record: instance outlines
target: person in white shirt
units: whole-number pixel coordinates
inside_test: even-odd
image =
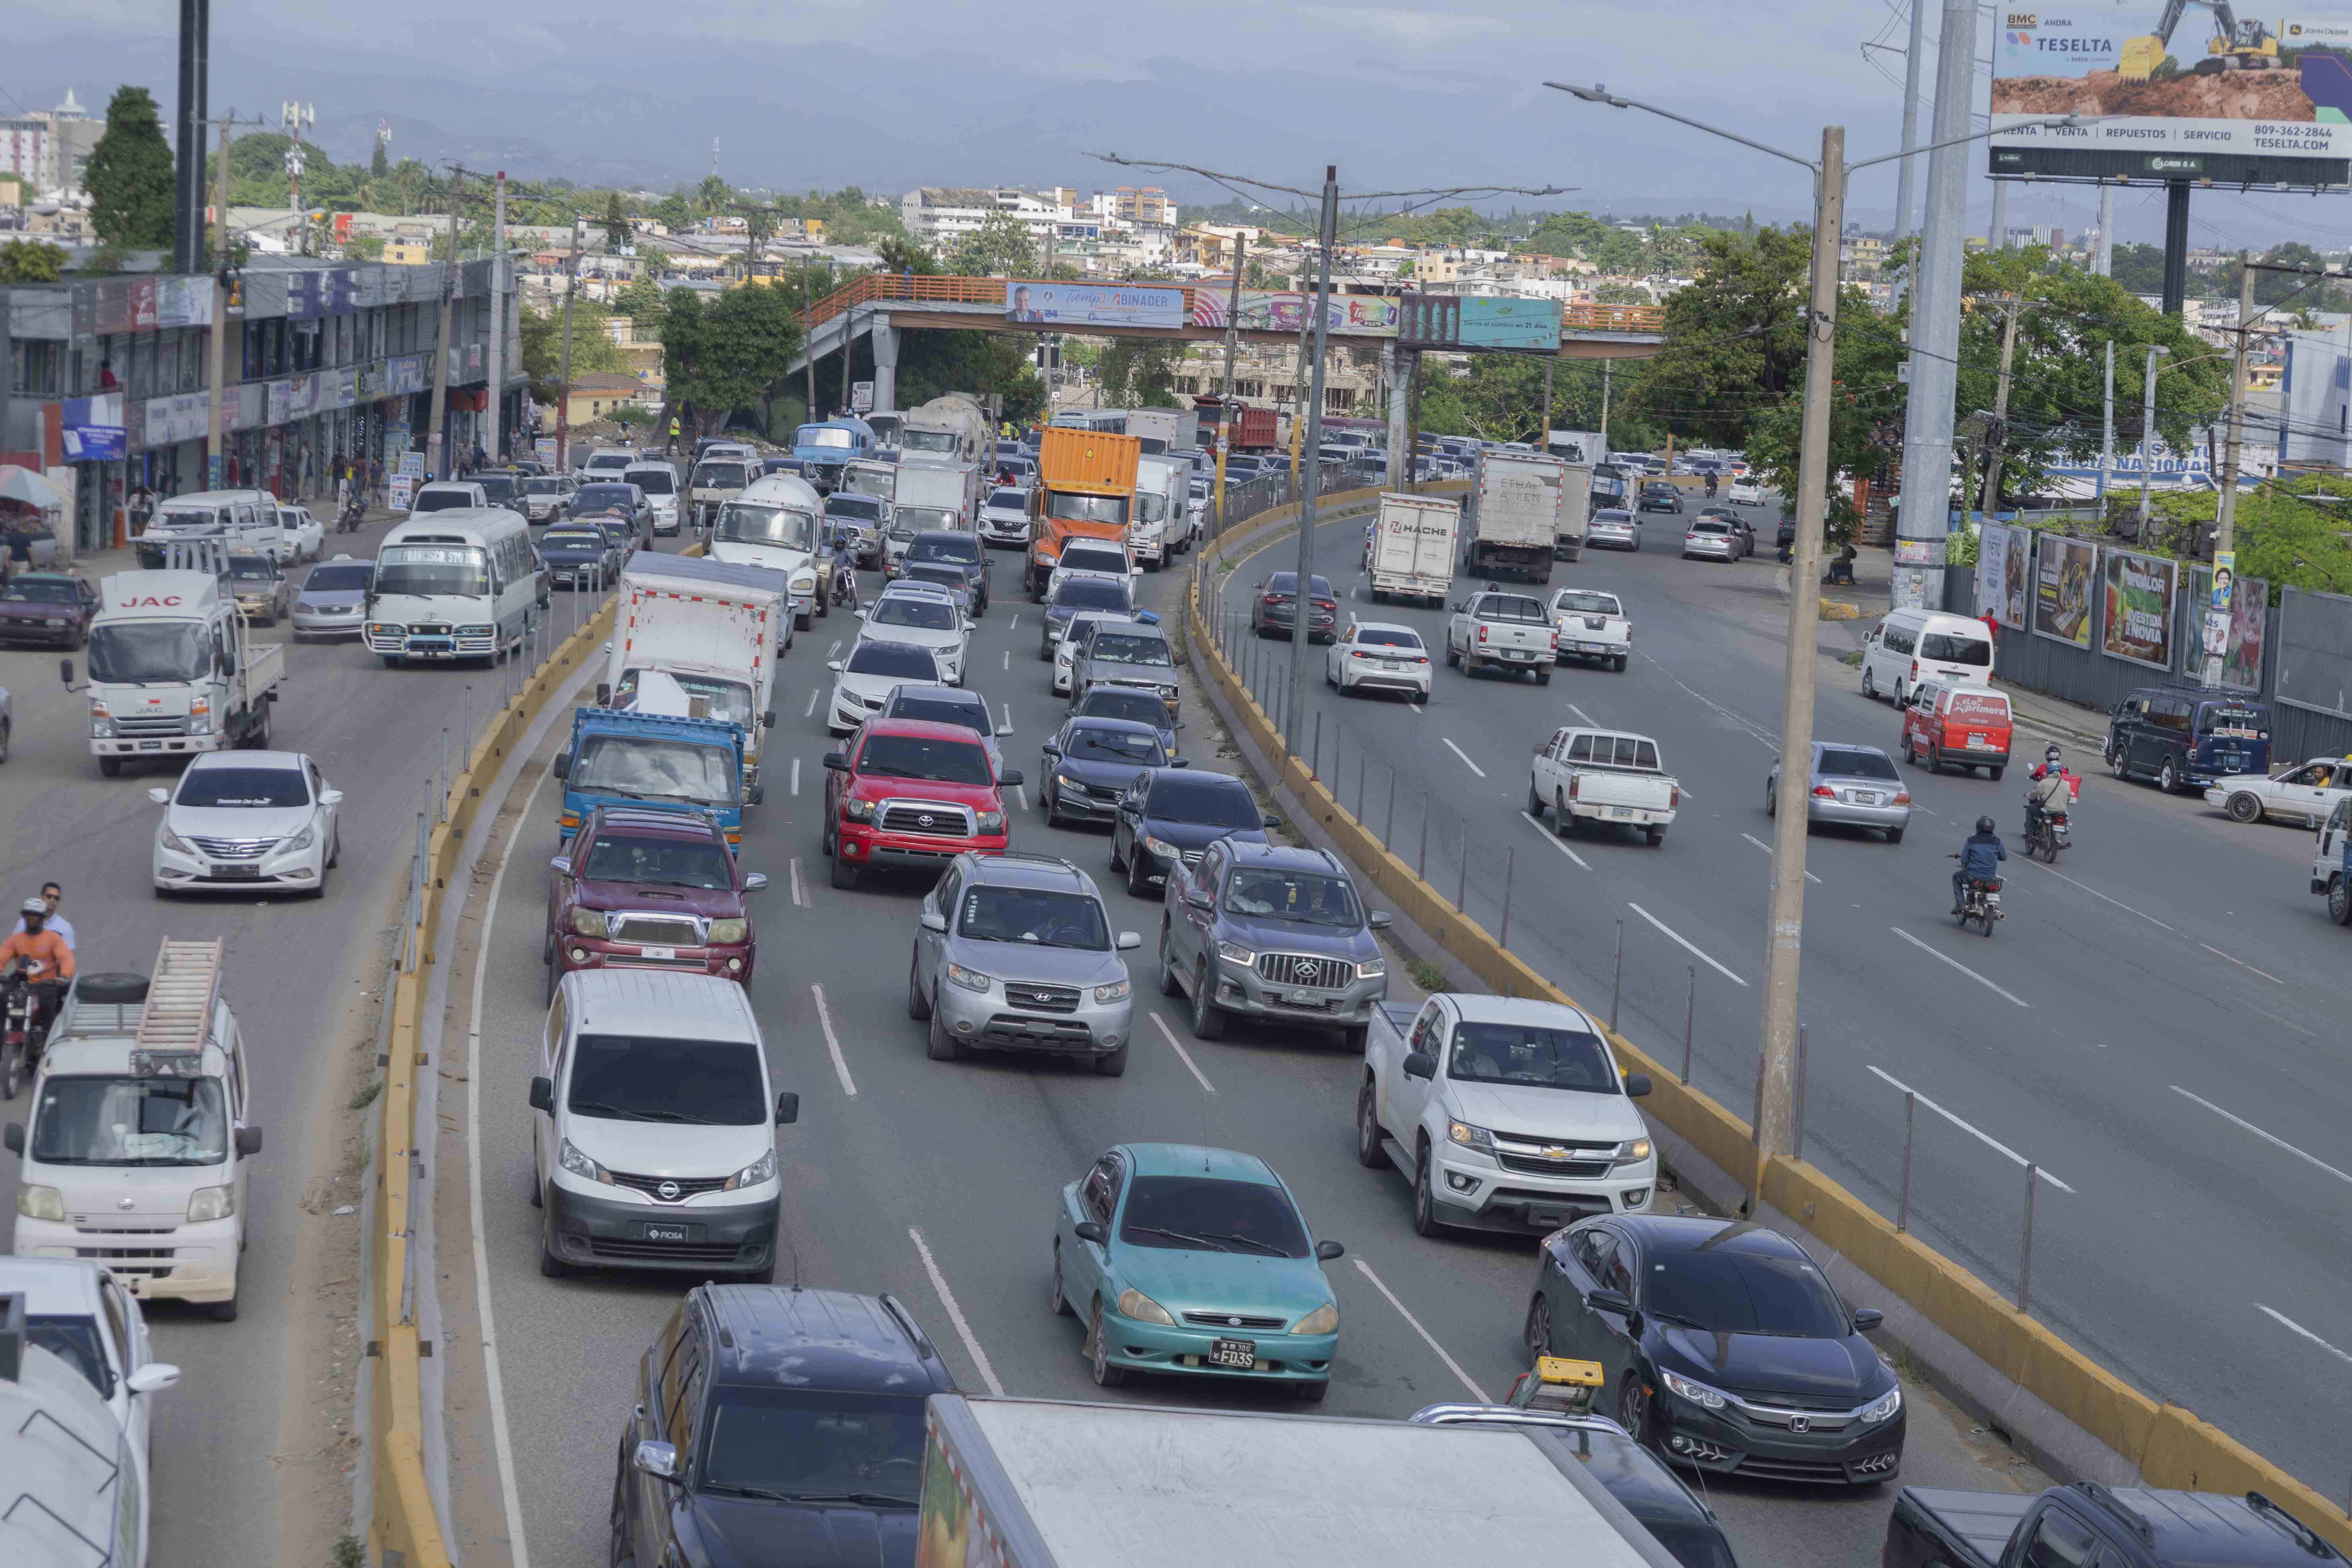
[[[75,931],[71,923],[57,912],[63,893],[60,885],[51,880],[41,885],[40,897],[47,905],[50,911],[46,929],[57,934],[70,948],[79,949]],[[14,929],[18,933],[26,931],[26,923],[21,914]]]

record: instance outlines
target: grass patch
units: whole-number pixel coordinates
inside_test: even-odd
[[[335,1541],[331,1550],[331,1568],[365,1568],[364,1544],[354,1535],[346,1534]]]
[[[1409,973],[1415,986],[1426,993],[1439,993],[1446,989],[1447,978],[1443,969],[1436,963],[1424,958],[1418,958],[1412,961],[1409,966]]]
[[[383,1087],[383,1080],[378,1079],[372,1081],[351,1096],[347,1103],[347,1108],[353,1111],[362,1110],[373,1102],[380,1095]]]
[[[1859,649],[1839,657],[1839,662],[1848,667],[1860,667],[1864,661],[1864,654]]]

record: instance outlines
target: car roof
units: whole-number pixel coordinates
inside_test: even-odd
[[[902,699],[914,699],[928,701],[978,708],[984,711],[988,709],[986,699],[977,691],[934,683],[926,684],[906,683],[895,688],[888,700],[893,705]]]
[[[98,1277],[104,1266],[91,1261],[76,1258],[11,1256],[0,1258],[0,1293],[24,1297],[24,1309],[28,1316],[96,1315],[100,1309]]]
[[[699,1291],[718,1334],[707,1348],[713,1383],[722,1386],[773,1386],[920,1395],[954,1391],[954,1383],[933,1346],[906,1308],[894,1298],[866,1296],[843,1291],[730,1283],[705,1285]]]
[[[684,841],[710,839],[721,833],[715,820],[704,813],[646,809],[625,806],[597,806],[581,830],[583,836],[593,827]]]
[[[1156,739],[1160,731],[1155,726],[1139,721],[1091,714],[1075,714],[1066,721],[1065,729],[1082,729],[1100,732],[1128,734]]]
[[[80,580],[69,573],[59,571],[35,571],[12,574],[8,580],[12,582],[39,582],[43,581],[77,582]]]
[[[191,769],[213,769],[229,767],[280,768],[299,771],[306,760],[304,753],[284,751],[224,751],[198,753],[190,759],[188,765]]]
[[[1649,1250],[1654,1253],[1706,1251],[1779,1258],[1810,1258],[1795,1241],[1759,1223],[1700,1215],[1684,1216],[1652,1214],[1614,1216]]]
[[[877,715],[866,721],[862,730],[868,738],[877,735],[910,737],[978,745],[979,740],[969,727],[934,721]]]
[[[1535,998],[1505,996],[1482,993],[1446,993],[1446,999],[1464,1021],[1558,1026],[1578,1026],[1596,1035],[1602,1033],[1590,1016],[1575,1006]]]
[[[895,594],[911,594],[928,597],[950,597],[950,594],[943,585],[921,579],[911,579],[901,577],[887,584],[878,597],[887,597]]]
[[[968,852],[961,858],[966,864],[966,873],[974,882],[1001,886],[1013,886],[1058,890],[1078,890],[1100,896],[1091,877],[1074,863],[1063,858],[1016,851],[994,853]]]
[[[1406,632],[1419,637],[1420,634],[1417,628],[1406,624],[1372,621],[1360,621],[1355,624],[1357,631]]]
[[[1327,851],[1311,847],[1277,845],[1247,840],[1234,840],[1229,845],[1235,863],[1272,869],[1311,870],[1346,876],[1345,872],[1335,857]]]
[[[1173,1176],[1187,1175],[1218,1178],[1276,1186],[1281,1184],[1271,1167],[1256,1155],[1198,1145],[1149,1142],[1122,1145],[1137,1175]]]
[[[562,983],[572,988],[572,1015],[579,1028],[602,1033],[640,1033],[667,1039],[692,1037],[730,1042],[760,1043],[760,1033],[744,988],[739,983],[714,975],[623,968],[573,970]]]

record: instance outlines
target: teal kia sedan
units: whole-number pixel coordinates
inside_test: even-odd
[[[1222,1377],[1286,1384],[1301,1400],[1320,1401],[1327,1393],[1339,1329],[1337,1304],[1320,1264],[1342,1255],[1337,1241],[1314,1240],[1287,1187],[1265,1163],[1248,1154],[1189,1145],[1147,1143],[1116,1146],[1062,1192],[1055,1225],[1051,1303],[1056,1314],[1082,1316],[1087,1323],[1087,1349],[1095,1383],[1112,1387],[1137,1372]]]

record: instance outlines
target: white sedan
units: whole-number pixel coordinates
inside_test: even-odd
[[[282,504],[278,508],[286,542],[284,560],[290,562],[318,559],[323,547],[325,526],[302,505]]]
[[[827,728],[836,737],[855,731],[889,701],[895,690],[903,684],[927,686],[943,683],[938,659],[929,649],[907,643],[860,638],[845,659],[831,660],[825,667],[836,676],[828,708]]]
[[[1753,477],[1743,477],[1734,480],[1729,488],[1728,498],[1733,504],[1759,505],[1764,504],[1765,491],[1763,485]]]
[[[2266,817],[2315,829],[2325,823],[2336,803],[2352,795],[2352,758],[2320,758],[2262,779],[2235,778],[2204,792],[2206,803],[2221,807],[2234,822],[2250,823]]]
[[[1433,665],[1419,632],[1402,624],[1349,622],[1327,651],[1326,682],[1342,695],[1372,690],[1399,690],[1415,703],[1427,703],[1432,690]]]
[[[1633,630],[1616,594],[1583,588],[1567,587],[1554,592],[1548,605],[1559,635],[1558,658],[1562,664],[1574,658],[1591,658],[1622,673],[1627,667]]]
[[[152,862],[152,879],[159,899],[185,890],[265,889],[322,895],[326,871],[339,860],[339,811],[343,793],[328,785],[312,758],[298,752],[227,751],[200,754],[191,761],[174,788],[152,787],[149,800],[165,808],[156,828]]]
[[[971,634],[971,624],[954,599],[945,593],[929,591],[928,584],[894,584],[868,606],[856,612],[865,625],[859,635],[859,642],[887,641],[913,645],[929,650],[938,661],[941,679],[949,685],[961,685]]]

